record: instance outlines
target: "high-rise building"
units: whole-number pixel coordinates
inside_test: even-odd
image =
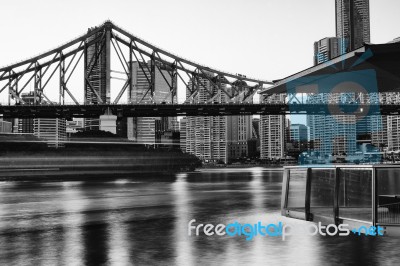
[[[336,22],[336,37],[330,37],[324,38],[314,43],[314,65],[317,65],[332,59],[338,56],[362,47],[366,43],[370,43],[370,27],[369,4],[369,0],[335,0]]]
[[[151,61],[147,63],[141,62],[132,62],[132,91],[128,90],[128,102],[137,104],[138,103],[148,104],[159,103],[157,104],[176,102],[177,100],[176,94],[171,92],[171,85],[176,89],[177,82],[176,77],[172,75],[172,69],[169,69],[160,63],[157,68],[155,66],[154,77],[154,95],[149,91],[150,85],[149,81],[150,77]],[[171,130],[176,132],[178,129],[177,117],[131,117],[127,119],[127,129],[128,139],[139,143],[148,144],[154,144],[158,143],[163,132]]]
[[[252,116],[227,116],[227,130],[228,152],[228,158],[235,158],[246,157],[249,155],[248,146],[248,142],[252,137]]]
[[[320,40],[314,43],[314,65],[317,65],[323,63],[341,55],[345,52],[344,48],[341,45],[340,38],[334,37],[328,37]]]
[[[336,37],[341,38],[342,44],[343,46],[347,47],[346,52],[352,51],[361,47],[366,43],[370,42],[370,25],[369,4],[369,0],[336,0]]]
[[[260,124],[260,119],[258,118],[252,118],[252,138],[259,139],[260,137],[260,128],[259,130]]]
[[[227,141],[227,116],[187,116],[186,133],[186,152],[187,152],[196,156],[200,159],[207,162],[215,162],[222,161],[226,164],[228,162]],[[199,80],[189,81],[189,87],[199,85],[197,94],[193,98],[193,102],[203,103],[211,100],[214,102],[225,103],[227,100],[227,96],[217,88],[211,84],[211,83],[206,77],[199,77]],[[187,98],[190,98],[190,92],[187,90]]]
[[[358,120],[355,115],[307,115],[307,122],[310,132],[310,140],[313,144],[312,145],[313,151],[318,151],[321,155],[342,154],[350,155],[356,153],[357,127]],[[316,94],[310,96],[308,99],[308,103],[313,103],[336,104],[345,99],[339,94],[334,95],[324,94]]]
[[[241,115],[237,116],[227,116],[227,151],[228,161],[239,158],[249,157],[249,142],[252,138],[252,116],[246,115]],[[253,97],[244,98],[243,90],[247,83],[243,81],[236,80],[233,85],[237,87],[234,89],[231,87],[224,89],[227,93],[234,96],[230,101],[237,102],[242,102],[253,103]],[[250,143],[250,148],[254,148],[253,142]],[[228,100],[227,96],[224,100]]]
[[[66,136],[66,120],[62,118],[34,118],[34,136],[43,139],[47,141],[49,147],[59,148],[65,146]]]
[[[260,157],[260,118],[252,118],[252,131],[251,138],[252,139],[248,140],[248,157],[254,158],[255,157]]]
[[[307,151],[308,149],[308,127],[302,124],[291,124],[291,120],[287,120],[286,125],[287,123],[286,130],[286,145],[285,150],[287,155],[294,158],[298,158],[299,155],[303,152]]]
[[[384,146],[384,144],[387,144],[387,151],[400,151],[400,116],[395,116],[389,115],[387,116],[380,116],[375,119],[379,120],[377,121],[382,120],[382,131],[377,133],[377,140],[380,136],[382,141],[378,144],[374,144],[377,146]],[[384,104],[398,104],[400,101],[400,93],[396,92],[388,92],[386,93],[380,93],[380,97],[379,101]]]
[[[110,103],[110,53],[109,32],[106,32],[104,41],[97,41],[90,45],[88,45],[85,57],[87,58],[86,63],[86,74],[87,80],[85,80],[85,89],[84,96],[85,104],[97,104],[101,102],[106,103]],[[100,123],[99,118],[85,118],[84,122],[86,130],[99,130]],[[89,37],[86,41],[88,43],[96,39],[101,40],[103,32],[99,32]],[[95,29],[89,29],[88,32],[90,32]]]
[[[388,135],[388,150],[391,151],[399,151],[400,149],[400,117],[398,116],[389,116],[387,117]]]
[[[261,115],[260,122],[260,159],[275,159],[284,157],[285,143],[285,115]],[[264,103],[285,103],[285,95],[281,94],[279,95],[274,95],[263,99]]]
[[[293,141],[299,142],[308,140],[308,127],[302,124],[291,124],[290,127],[290,140]]]
[[[371,144],[376,147],[378,147],[382,152],[387,146],[388,148],[388,131],[389,133],[388,124],[388,116],[375,115],[370,117],[371,139]],[[390,131],[391,132],[393,128],[391,128]]]
[[[345,53],[362,47],[364,43],[370,42],[369,2],[369,0],[336,0],[336,38],[326,38],[314,43],[314,66],[332,59]],[[310,132],[310,141],[313,143],[311,148],[325,155],[334,154],[355,154],[357,147],[357,136],[371,136],[371,119],[368,117],[364,119],[360,120],[353,115],[331,115],[327,116],[315,115],[307,115],[307,121]],[[336,104],[343,101],[342,96],[351,97],[351,95],[339,95],[322,94],[318,95],[313,95],[308,98],[310,103],[315,102],[324,103],[328,104],[332,103]],[[377,122],[374,127],[378,127]]]
[[[184,152],[186,152],[186,136],[187,118],[185,117],[181,119],[179,123],[180,127],[179,126],[180,136],[180,149]]]
[[[260,159],[269,159],[284,158],[284,138],[285,134],[284,125],[284,116],[280,115],[262,115],[260,122],[261,125],[260,130],[261,139],[260,148]]]

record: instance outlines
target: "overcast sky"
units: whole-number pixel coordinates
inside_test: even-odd
[[[252,77],[269,80],[279,79],[312,66],[313,60],[313,42],[323,38],[335,35],[335,0],[329,0],[189,0],[120,0],[108,1],[92,0],[88,1],[24,0],[15,0],[11,1],[1,0],[0,17],[1,40],[0,45],[0,67],[37,54],[55,47],[86,32],[88,27],[98,25],[109,19],[134,34],[162,48],[199,63],[230,72],[243,74]],[[371,43],[384,43],[400,36],[400,0],[370,0],[371,30]]]

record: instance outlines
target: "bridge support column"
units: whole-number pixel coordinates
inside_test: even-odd
[[[129,46],[129,62],[128,66],[129,76],[129,83],[128,100],[129,102],[127,103],[132,103],[133,99],[133,81],[134,83],[133,76],[133,60],[132,56],[133,50],[132,41],[130,41]]]
[[[110,61],[111,55],[110,53],[111,49],[111,35],[112,25],[106,25],[105,40],[105,48],[106,58],[105,62],[106,86],[106,102],[108,105],[111,101],[111,95],[110,91],[111,83],[110,85],[111,78],[110,74],[111,70],[111,59]]]
[[[65,83],[65,62],[63,54],[61,52],[60,59],[60,83],[59,100],[59,104],[65,104],[65,87],[64,89]]]
[[[11,75],[12,73],[10,70],[9,77],[10,75],[8,86],[8,103],[9,107],[11,104],[12,88],[11,83],[12,85],[13,79]]]
[[[36,105],[40,104],[41,102],[42,83],[42,71],[41,67],[37,62],[35,66],[34,86],[34,100],[33,104]]]
[[[151,98],[153,102],[155,101],[154,97],[155,87],[155,73],[156,69],[155,62],[155,58],[154,51],[151,56],[151,64],[150,69],[151,73],[150,74],[151,78],[151,82],[150,87]]]

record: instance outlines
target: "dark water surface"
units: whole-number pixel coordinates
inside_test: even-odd
[[[349,265],[400,265],[400,239],[384,237],[379,238],[360,236],[334,237],[312,236],[291,236],[284,241],[278,237],[266,237],[256,236],[252,241],[246,241],[244,236],[188,236],[188,222],[195,218],[197,223],[226,224],[237,221],[241,223],[270,223],[294,221],[280,216],[280,207],[282,172],[260,168],[242,169],[213,169],[189,173],[180,173],[169,177],[153,176],[152,180],[119,179],[95,182],[75,181],[53,182],[0,182],[0,265]]]

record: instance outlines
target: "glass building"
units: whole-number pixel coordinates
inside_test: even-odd
[[[364,42],[370,43],[370,25],[369,4],[369,0],[336,0],[336,37],[341,38],[343,46],[347,47],[346,52],[352,51],[363,46]]]

